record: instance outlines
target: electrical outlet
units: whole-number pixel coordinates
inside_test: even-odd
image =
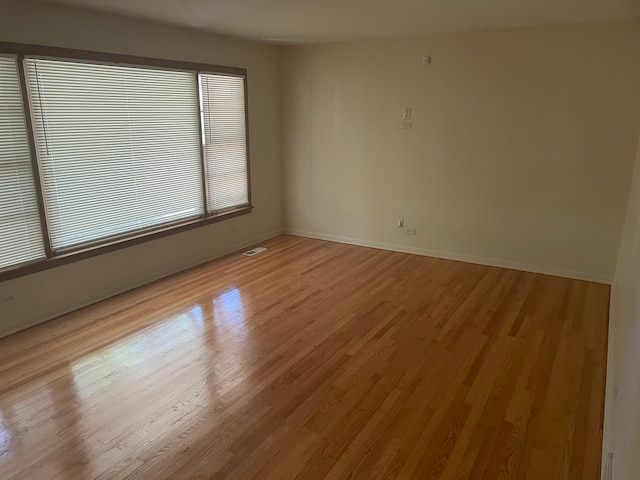
[[[406,228],[405,233],[408,235],[416,235],[416,228]]]
[[[404,130],[408,130],[412,129],[412,122],[410,121],[403,121],[402,124],[402,129]]]
[[[7,306],[16,302],[16,300],[15,296],[11,294],[8,294],[1,297],[0,298],[0,306]]]

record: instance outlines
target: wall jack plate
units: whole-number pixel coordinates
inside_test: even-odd
[[[11,294],[8,294],[1,297],[0,298],[0,307],[7,306],[12,304],[16,302],[16,300],[15,296]]]

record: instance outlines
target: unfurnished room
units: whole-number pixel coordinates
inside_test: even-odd
[[[635,0],[454,0],[1,0],[0,12],[0,480],[299,480],[640,480],[640,3]]]

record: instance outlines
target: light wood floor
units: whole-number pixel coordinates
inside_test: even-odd
[[[265,243],[270,249],[255,257],[231,256],[0,340],[0,479],[266,479],[542,479],[598,479],[599,472],[609,286],[300,238],[283,236]]]

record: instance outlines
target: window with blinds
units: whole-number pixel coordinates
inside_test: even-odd
[[[199,77],[201,97],[201,116],[203,128],[203,147],[204,151],[209,211],[213,213],[248,205],[248,175],[244,78],[239,76],[201,73]]]
[[[249,213],[250,203],[245,69],[63,49],[0,42],[0,280],[42,269],[82,257]],[[35,264],[29,268],[20,268],[29,261]]]
[[[43,182],[44,196],[53,251],[120,236],[124,234],[203,215],[204,211],[197,86],[193,72],[174,71],[139,67],[81,63],[62,60],[27,58],[25,62],[30,93],[36,144]]]
[[[0,56],[0,268],[16,265],[45,257],[37,199],[34,185],[30,153],[16,59]]]

